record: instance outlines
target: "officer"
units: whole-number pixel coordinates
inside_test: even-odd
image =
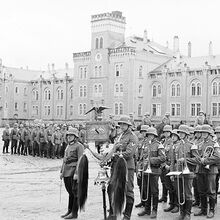
[[[61,147],[62,139],[62,135],[60,131],[60,127],[58,125],[55,129],[55,131],[53,135],[52,136],[52,140],[51,140],[54,147],[53,155],[53,159],[56,155],[59,160],[60,156]]]
[[[9,153],[8,150],[9,145],[10,141],[10,137],[9,124],[6,124],[5,128],[3,132],[2,139],[4,143],[3,148],[3,155],[5,153]]]
[[[46,135],[48,143],[47,150],[47,158],[52,158],[53,146],[51,139],[52,139],[53,131],[53,127],[51,123],[49,123],[46,130]]]
[[[60,174],[60,179],[64,179],[64,181],[65,187],[69,195],[68,209],[66,214],[62,215],[61,217],[65,219],[76,219],[78,216],[78,208],[77,187],[77,170],[78,162],[81,157],[83,154],[84,148],[82,144],[78,142],[78,138],[79,138],[78,134],[78,130],[75,128],[70,127],[67,133],[67,137],[68,143],[63,160],[63,162]]]
[[[117,154],[121,151],[123,156],[127,163],[127,170],[128,168],[127,177],[127,181],[126,200],[126,204],[125,209],[123,213],[124,215],[123,220],[130,220],[134,202],[134,190],[133,192],[134,184],[134,178],[135,164],[134,160],[135,150],[135,146],[137,143],[137,136],[131,131],[132,124],[130,121],[130,117],[125,115],[126,116],[121,116],[120,120],[118,121],[118,125],[119,125],[122,132],[118,138],[117,140],[117,144],[115,144],[114,150],[115,154],[115,158],[117,158]],[[103,159],[102,164],[106,164],[109,160],[109,155],[111,155],[112,154],[108,154],[106,158]],[[109,213],[109,218],[110,220],[112,216],[113,217],[113,213]],[[110,210],[112,210],[112,207],[110,207]],[[114,164],[113,166],[113,171],[114,169]],[[110,186],[110,188],[115,186],[113,186]]]
[[[47,139],[45,128],[44,124],[43,123],[40,127],[40,129],[38,133],[37,140],[38,138],[39,148],[39,156],[41,157],[45,156],[46,158],[47,149],[46,147],[48,142]]]
[[[170,206],[164,209],[165,212],[167,212],[171,211],[172,213],[176,213],[179,211],[178,206],[175,199],[176,195],[174,184],[171,180],[171,177],[166,174],[172,170],[171,164],[173,157],[174,153],[173,146],[173,140],[171,136],[173,134],[172,131],[172,126],[170,125],[165,125],[163,129],[165,140],[163,144],[165,149],[166,159],[165,163],[164,163],[161,165],[162,169],[161,180],[165,181],[164,182],[164,187],[169,193],[169,202]],[[178,140],[178,136],[177,138],[176,142]],[[165,196],[167,195],[162,195]]]
[[[39,145],[38,136],[40,125],[36,124],[35,124],[31,132],[31,141],[32,151],[32,155],[34,158],[36,154],[37,155],[39,156]]]
[[[146,190],[147,201],[146,201],[144,210],[142,212],[138,213],[139,216],[148,215],[153,219],[157,217],[158,201],[159,193],[159,189],[158,184],[159,176],[161,173],[161,167],[160,169],[161,164],[165,162],[165,156],[164,147],[161,143],[157,141],[157,137],[158,137],[156,129],[154,127],[150,127],[147,131],[147,138],[148,140],[146,144],[144,153],[143,158],[143,164],[142,166],[145,171],[148,167],[153,172],[149,174],[147,173],[144,175],[145,181],[143,182],[148,183],[144,186],[143,186]],[[151,209],[151,202],[152,204],[152,212]]]
[[[28,130],[28,126],[26,123],[25,126],[21,134],[21,138],[24,143],[24,147],[21,151],[21,154],[25,155],[29,154],[29,155],[31,154],[30,145],[31,134],[29,128]]]
[[[24,148],[24,140],[22,136],[22,135],[24,128],[23,124],[20,124],[19,127],[18,133],[19,137],[18,150],[17,151],[18,155],[23,154]]]
[[[211,126],[206,124],[204,124],[201,131],[203,139],[203,142],[200,149],[199,150],[200,159],[198,162],[198,168],[197,172],[199,185],[198,183],[198,190],[200,195],[201,201],[201,208],[200,212],[193,214],[196,216],[200,216],[207,215],[207,218],[213,218],[215,213],[215,209],[216,189],[216,176],[218,172],[218,169],[217,164],[219,163],[220,157],[220,147],[218,143],[213,141],[211,136],[212,130]],[[207,214],[207,198],[209,198],[209,211]]]
[[[19,137],[18,130],[18,124],[16,123],[14,123],[14,127],[12,129],[10,134],[11,144],[11,154],[16,154]]]
[[[184,204],[180,205],[180,215],[175,219],[180,220],[188,220],[191,218],[192,198],[192,186],[194,175],[195,167],[197,163],[198,154],[198,150],[197,147],[190,142],[188,140],[189,131],[189,127],[186,125],[180,125],[178,131],[178,132],[180,139],[179,145],[175,148],[175,169],[182,172],[188,168],[190,172],[185,172],[188,174],[182,174],[184,179],[184,186],[183,183],[182,178],[179,178],[179,185],[180,191],[178,194],[178,198],[179,202],[183,202],[185,200]],[[176,192],[178,192],[178,182],[176,177],[175,179],[175,184]],[[183,187],[184,189],[184,195],[183,192]]]
[[[137,184],[139,188],[141,201],[139,204],[135,205],[136,208],[144,207],[144,202],[141,197],[146,198],[145,191],[142,187],[142,176],[143,172],[139,172],[139,171],[141,168],[143,157],[143,152],[145,148],[145,142],[147,141],[146,134],[149,127],[148,125],[141,125],[140,134],[140,136],[136,149],[135,157],[137,162],[136,168],[137,180]],[[143,189],[143,193],[141,195],[141,193]]]
[[[201,145],[203,141],[202,136],[202,132],[201,134],[202,127],[201,125],[197,125],[194,130],[194,139],[193,143],[197,146],[198,146],[198,150],[200,148],[199,146]],[[200,204],[200,198],[198,190],[198,178],[196,174],[193,180],[193,184],[194,196],[194,201],[192,206],[199,206]]]
[[[220,164],[218,164],[218,173],[216,177],[216,195],[219,194],[218,191],[219,187],[219,183],[220,171]],[[220,126],[218,126],[215,128],[215,132],[214,132],[216,136],[217,140],[216,140],[219,145],[220,145]],[[216,197],[216,202],[217,200],[217,195]]]

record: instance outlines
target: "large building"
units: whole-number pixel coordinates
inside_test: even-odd
[[[188,45],[189,49],[189,56],[183,56],[179,50],[179,39],[175,35],[172,49],[168,48],[168,44],[163,46],[149,39],[146,29],[142,37],[132,36],[125,38],[126,18],[118,11],[109,12],[91,16],[91,51],[73,53],[74,69],[69,68],[67,64],[63,70],[56,70],[53,64],[51,69],[46,71],[31,71],[27,69],[19,69],[6,67],[0,64],[1,85],[0,114],[3,121],[18,119],[32,120],[36,118],[47,120],[61,121],[70,120],[86,120],[92,117],[91,115],[85,116],[85,112],[94,106],[103,105],[111,108],[105,112],[106,118],[109,113],[113,113],[116,117],[133,112],[135,119],[140,119],[146,110],[151,113],[153,122],[157,123],[167,111],[171,113],[171,120],[175,123],[183,119],[192,123],[201,108],[213,117],[217,123],[220,112],[220,105],[218,100],[220,92],[220,82],[219,75],[220,56],[213,56],[210,43],[210,55],[206,57],[191,57],[191,44]]]

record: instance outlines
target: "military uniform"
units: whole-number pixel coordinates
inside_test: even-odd
[[[32,152],[32,156],[35,157],[35,155],[39,155],[38,156],[40,155],[39,151],[39,147],[38,134],[39,131],[37,127],[36,127],[32,129],[31,134],[31,140]]]
[[[8,149],[10,141],[10,137],[9,126],[8,127],[7,126],[3,132],[2,139],[4,143],[3,148],[3,154],[6,153],[8,153]]]
[[[22,140],[24,143],[24,149],[22,149],[21,154],[25,155],[29,154],[30,156],[31,152],[30,142],[31,140],[31,133],[29,129],[27,128],[29,127],[25,127],[23,130],[23,131],[21,135]]]
[[[11,154],[14,154],[12,153],[16,154],[17,148],[19,137],[17,126],[16,128],[12,128],[10,135],[11,143]]]
[[[47,138],[46,133],[43,127],[42,126],[37,135],[37,139],[39,144],[39,156],[41,157],[45,156],[46,158],[47,152]]]
[[[66,126],[65,126],[62,131],[61,134],[62,132],[62,140],[61,153],[60,152],[62,158],[64,155],[65,150],[67,146],[67,131]],[[81,136],[79,133],[79,142],[83,144],[85,142],[81,142],[80,138]]]
[[[53,159],[56,155],[58,159],[59,158],[60,158],[61,147],[62,141],[62,135],[60,131],[56,128],[56,130],[54,134],[52,136],[52,140],[51,140],[54,147],[53,152]]]
[[[48,127],[46,130],[46,135],[48,143],[47,146],[47,158],[52,158],[53,156],[53,149],[54,147],[52,143],[52,139],[53,131],[52,127]]]

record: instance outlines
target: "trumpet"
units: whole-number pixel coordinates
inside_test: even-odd
[[[149,180],[150,175],[152,172],[150,161],[150,147],[151,141],[149,141],[149,145],[147,149],[148,153],[147,156],[147,160],[148,162],[147,167],[148,168],[144,169],[144,165],[143,164],[143,168],[138,171],[141,171],[142,172],[141,193],[141,201],[146,202],[148,200],[149,196],[149,184],[150,184]],[[144,175],[146,174],[148,175],[147,186],[147,193],[146,198],[143,198],[143,194],[144,182]],[[143,148],[142,151],[143,152],[145,148]]]
[[[205,149],[204,154],[203,152],[203,157],[201,158],[205,158],[204,159],[209,157],[213,155],[214,151],[214,148],[211,146],[207,146]],[[206,165],[205,168],[209,170],[210,169],[210,165]]]

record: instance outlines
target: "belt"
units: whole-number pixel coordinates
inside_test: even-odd
[[[160,165],[151,165],[152,168],[160,168]]]

